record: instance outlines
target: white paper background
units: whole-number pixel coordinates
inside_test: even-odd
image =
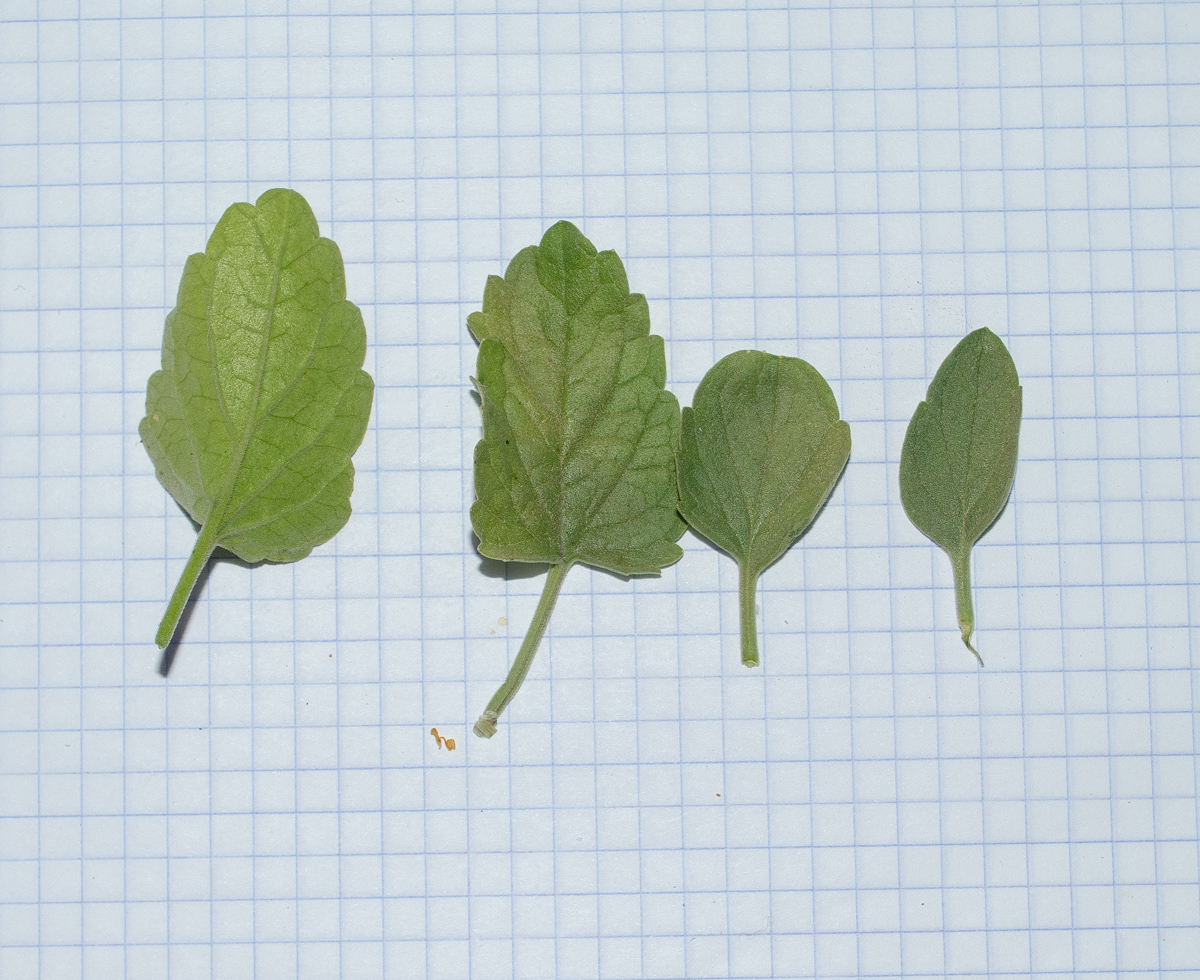
[[[151,978],[1195,976],[1200,969],[1196,775],[1200,313],[1200,6],[1193,3],[719,5],[425,3],[5,0],[0,10],[0,977]],[[574,568],[531,676],[490,743],[469,734],[532,616],[542,577],[481,562],[469,533],[470,461],[481,420],[468,383],[477,351],[464,326],[487,279],[559,217],[576,220],[599,247],[618,250],[667,342],[669,386],[685,402],[716,358],[747,345],[804,357],[826,374],[853,429],[852,461],[819,522],[761,581],[762,669],[738,664],[735,565],[688,534],[679,565],[636,583]],[[168,679],[160,677],[153,632],[195,534],[157,483],[135,431],[183,264],[228,205],[281,184],[303,192],[345,256],[350,296],[365,312],[377,398],[346,529],[301,564],[250,570],[217,562],[199,594]],[[1025,384],[1021,457],[1012,502],[974,554],[980,671],[957,637],[949,562],[906,521],[895,480],[906,422],[942,358],[966,331],[986,324],[1007,340]],[[439,751],[431,727],[458,744]]]

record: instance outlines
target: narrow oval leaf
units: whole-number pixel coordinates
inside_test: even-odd
[[[840,419],[834,394],[819,372],[804,360],[747,350],[728,355],[711,368],[697,388],[692,407],[683,409],[679,465],[680,513],[692,527],[737,560],[741,572],[742,661],[750,667],[758,662],[755,617],[755,590],[758,576],[804,532],[828,497],[850,455],[850,426]]]
[[[373,381],[363,369],[366,339],[360,310],[346,299],[343,264],[337,245],[321,236],[306,200],[292,190],[277,189],[264,192],[255,205],[236,203],[221,217],[204,251],[187,259],[175,307],[165,321],[161,368],[148,381],[146,415],[138,429],[161,483],[201,527],[194,550],[172,597],[156,638],[160,648],[168,645],[197,577],[218,546],[249,562],[297,560],[334,535],[348,521],[354,469],[350,459],[365,434],[373,395]]]
[[[489,276],[481,312],[471,314],[467,324],[480,343],[476,383],[482,399],[483,435],[474,454],[476,500],[470,511],[481,554],[500,560],[551,564],[551,572],[538,612],[507,681],[482,715],[475,732],[490,738],[498,716],[519,687],[544,630],[566,570],[576,561],[627,575],[657,572],[682,556],[676,542],[685,528],[676,511],[675,451],[678,444],[679,406],[666,390],[663,338],[651,334],[646,297],[630,293],[623,264],[613,251],[600,252],[568,221],[550,227],[539,245],[524,249],[511,262],[503,278]]]
[[[975,623],[970,588],[970,551],[975,542],[995,522],[1009,497],[1015,473],[1022,408],[1022,390],[1012,357],[999,337],[984,327],[965,336],[944,360],[912,418],[903,445],[900,468],[900,489],[903,506],[915,526],[949,554],[954,570],[959,624],[964,644],[979,658],[970,641]]]

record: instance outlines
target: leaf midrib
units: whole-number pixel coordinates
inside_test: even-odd
[[[976,539],[969,539],[967,527],[969,515],[987,486],[988,474],[984,474],[978,486],[973,479],[972,467],[976,445],[976,424],[980,402],[996,388],[1004,383],[1002,378],[994,378],[986,389],[981,389],[978,382],[986,352],[986,339],[974,351],[974,361],[970,372],[972,398],[970,404],[966,459],[961,485],[955,488],[960,510],[960,548],[969,549]],[[938,422],[944,445],[949,445],[945,430],[945,413],[942,409],[938,415]],[[944,409],[944,397],[939,408]]]
[[[782,385],[779,375],[779,365],[776,363],[772,383],[772,407],[771,426],[768,433],[767,443],[760,469],[758,483],[755,493],[753,518],[748,521],[749,539],[747,551],[751,550],[759,532],[767,519],[763,514],[763,499],[766,489],[768,472],[773,461],[776,442],[781,428],[779,421],[779,398]]]
[[[558,440],[557,455],[558,508],[555,517],[558,527],[557,534],[559,553],[565,557],[567,553],[566,540],[565,465],[568,452],[566,433],[568,423],[567,406],[570,373],[570,344],[575,331],[576,317],[567,304],[569,274],[564,251],[562,295],[560,300],[566,319],[559,368],[560,384]]]
[[[972,482],[972,463],[975,447],[975,429],[980,398],[979,381],[981,367],[985,351],[986,337],[978,346],[971,368],[971,383],[972,399],[970,404],[966,462],[961,490],[959,495],[961,511],[961,536],[965,546],[974,542],[967,542],[967,520],[969,511]]]
[[[530,478],[530,484],[543,507],[557,525],[555,537],[558,551],[566,560],[577,560],[575,544],[592,528],[592,520],[621,482],[646,435],[647,426],[643,425],[635,444],[615,478],[586,511],[580,528],[569,543],[566,538],[566,485],[564,477],[567,461],[593,430],[606,411],[608,399],[597,399],[594,408],[582,419],[577,436],[567,445],[566,433],[567,407],[571,369],[571,342],[575,337],[580,312],[570,312],[563,296],[546,289],[561,304],[566,320],[562,346],[557,348],[547,341],[558,354],[559,395],[558,428],[556,439],[558,506],[552,510],[537,491],[537,484]],[[608,397],[620,387],[619,367],[628,339],[623,329],[617,338],[616,368],[607,387]],[[524,387],[534,400],[545,406],[546,402],[538,395],[521,358],[509,357],[515,362]],[[539,528],[528,523],[522,514],[522,521],[530,531],[537,532]],[[643,422],[650,416],[657,403],[657,398],[649,413],[642,413]],[[577,305],[577,311],[586,311],[587,300]],[[620,311],[600,317],[623,314],[625,307],[624,303]],[[590,298],[599,290],[599,286],[586,297]],[[591,344],[599,338],[598,328]]]
[[[258,403],[261,393],[271,336],[277,309],[277,299],[284,257],[290,232],[290,221],[286,217],[277,256],[273,260],[273,273],[269,304],[269,312],[259,354],[259,360],[247,423],[237,450],[227,470],[225,483],[208,521],[216,520],[221,530],[218,541],[224,532],[224,527],[230,516],[225,513],[229,506],[252,437],[258,423]],[[256,220],[253,227],[265,251],[270,254],[263,239],[261,230]],[[205,319],[211,346],[212,338],[212,328]]]
[[[746,538],[741,543],[743,553],[738,560],[743,560],[748,557],[751,543],[753,539],[753,532],[750,526],[750,517],[749,502],[736,465],[730,465],[729,471],[746,514]],[[725,393],[723,389],[717,393],[715,418],[720,424],[723,435],[723,440],[731,463],[736,457],[736,452],[730,433],[728,421],[721,396]],[[723,495],[717,494],[718,503],[736,539],[737,537],[737,523],[732,519]],[[716,477],[710,474],[710,478],[717,484]]]
[[[582,423],[579,434],[568,448],[564,437],[559,474],[561,488],[560,499],[565,495],[565,483],[563,477],[567,461],[573,453],[593,431],[604,414],[612,395],[621,387],[620,368],[629,339],[622,328],[619,335],[612,381],[606,386],[606,399],[597,399],[594,407]],[[575,536],[576,542],[584,538],[593,528],[593,520],[623,480],[647,435],[649,427],[648,420],[661,400],[657,396],[647,412],[639,413],[642,423],[637,438],[614,478],[602,492],[594,496],[582,519],[582,526]],[[562,542],[564,554],[568,554],[565,537]],[[598,333],[593,339],[593,345],[598,337]],[[564,400],[566,386],[564,379]],[[633,382],[631,377],[626,383]],[[568,363],[564,357],[564,364]]]

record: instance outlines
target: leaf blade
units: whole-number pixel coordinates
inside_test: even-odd
[[[490,278],[482,312],[469,318],[472,331],[481,341],[476,371],[484,415],[484,434],[476,448],[475,501],[470,515],[483,554],[508,560],[561,563],[580,562],[627,574],[655,572],[683,554],[675,543],[684,528],[674,509],[674,452],[678,443],[678,403],[665,388],[665,356],[661,337],[650,336],[648,308],[642,295],[630,294],[619,259],[613,253],[598,253],[574,226],[561,221],[546,232],[541,245],[525,249],[513,259],[503,279]],[[636,548],[613,547],[619,535],[639,537]]]

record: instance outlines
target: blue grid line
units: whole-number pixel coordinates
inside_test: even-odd
[[[897,693],[897,663],[893,656],[890,666],[891,709],[894,717],[898,712]],[[882,157],[879,135],[876,131],[875,146],[876,180],[876,199],[881,199],[880,170],[880,161]],[[890,510],[895,507],[897,486],[889,479],[886,483],[885,501]],[[895,889],[898,895],[902,887],[902,869],[898,852],[894,866]],[[901,778],[898,753],[893,753],[892,766],[892,777],[897,788],[901,785]],[[895,457],[886,425],[884,431],[884,455],[888,460]],[[899,841],[902,836],[902,826],[900,818],[900,808],[896,806],[894,826],[895,839]],[[888,386],[884,385],[881,403],[885,419],[892,414],[889,410]],[[903,975],[905,971],[904,949],[901,943],[897,959],[898,971]],[[881,251],[878,261],[878,273],[881,286],[884,281],[884,258]],[[886,534],[885,545],[890,549],[894,546],[889,526]],[[887,344],[882,319],[880,325],[880,344]],[[878,37],[878,28],[873,15],[872,20],[872,36]],[[895,627],[890,607],[887,622],[888,629]],[[901,909],[897,924],[902,930],[905,925]],[[878,87],[873,92],[874,99],[878,104]],[[876,107],[876,122],[879,122],[879,111]],[[862,753],[855,753],[855,758],[863,758]],[[878,78],[873,76],[873,82],[878,86]]]

